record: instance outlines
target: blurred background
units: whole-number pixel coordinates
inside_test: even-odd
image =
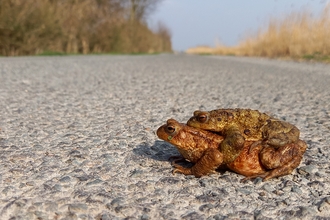
[[[146,53],[167,52],[171,52],[171,44],[170,33],[168,29],[160,23],[152,29],[148,27],[147,22],[148,16],[159,6],[160,0],[0,0],[0,48],[1,54],[7,56],[41,54],[47,55],[67,53],[69,54],[108,53]]]
[[[150,54],[168,52],[184,52],[194,54],[216,54],[242,56],[286,57],[297,59],[310,59],[324,61],[330,61],[330,0],[253,0],[249,1],[239,0],[228,1],[208,0],[207,2],[198,0],[0,0],[0,54],[6,56],[29,55],[78,54],[127,53],[146,53]]]

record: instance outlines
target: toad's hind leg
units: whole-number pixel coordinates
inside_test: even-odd
[[[272,178],[287,175],[291,173],[294,169],[298,167],[307,148],[306,142],[299,140],[295,143],[287,145],[289,146],[293,146],[288,150],[289,149],[284,149],[283,157],[281,161],[281,165],[278,167],[274,169],[267,172],[267,174],[263,180],[264,181],[268,180]]]
[[[193,175],[196,177],[201,177],[201,176],[209,174],[213,172],[222,164],[223,160],[223,156],[221,152],[217,149],[211,149],[213,148],[206,150],[204,155],[201,158],[195,165],[190,168],[186,168],[174,163],[173,164],[173,165],[176,169],[173,170],[173,173],[179,172],[184,174],[187,175]]]
[[[260,153],[261,162],[266,168],[271,170],[267,172],[263,179],[265,181],[272,178],[290,174],[297,167],[298,167],[302,159],[303,155],[307,148],[306,142],[300,140],[295,143],[289,144],[278,149],[277,151],[270,147],[264,148]],[[266,158],[265,156],[267,151],[270,152],[274,152],[273,157],[273,161],[269,159],[270,153]]]
[[[300,131],[297,127],[287,122],[278,120],[269,120],[267,124],[263,127],[262,132],[264,143],[272,146],[276,148],[283,146],[287,144],[295,142],[299,140]]]
[[[273,147],[269,146],[263,148],[259,155],[261,162],[268,170],[268,171],[264,173],[246,177],[240,181],[242,182],[259,177],[263,178],[263,181],[269,180],[269,179],[290,174],[291,174],[294,169],[299,166],[302,159],[303,155],[307,148],[306,142],[299,140],[297,142],[283,146],[276,150]]]
[[[277,177],[286,175],[291,174],[294,169],[298,166],[302,158],[302,156],[298,156],[294,158],[293,159],[293,160],[288,162],[288,163],[275,169],[268,171],[264,173],[246,177],[241,180],[241,182],[245,182],[251,179],[256,179],[254,178],[260,177],[265,181],[269,180],[269,179]]]
[[[274,147],[265,145],[259,154],[259,157],[262,164],[266,169],[274,169],[283,165],[287,163],[295,158],[299,156],[303,157],[302,156],[306,150],[307,146],[305,142],[300,140],[294,143],[288,144],[277,149],[273,148]]]

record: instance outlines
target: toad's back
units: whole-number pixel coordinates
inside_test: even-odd
[[[218,110],[213,110],[209,112],[209,117],[217,120],[212,120],[219,124],[218,128],[221,132],[222,128],[224,122],[226,127],[231,126],[237,126],[241,131],[244,135],[247,140],[257,140],[255,139],[261,140],[262,136],[261,128],[266,124],[267,124],[267,120],[271,119],[271,117],[264,113],[259,112],[258,110],[244,109],[216,109]]]

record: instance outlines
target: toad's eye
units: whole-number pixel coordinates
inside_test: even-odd
[[[201,123],[205,123],[206,122],[208,118],[206,114],[200,114],[197,118],[197,120]]]
[[[248,129],[245,129],[244,132],[245,135],[250,135],[251,133],[252,132]]]
[[[169,125],[169,126],[166,127],[167,132],[170,134],[171,134],[175,132],[175,127]]]

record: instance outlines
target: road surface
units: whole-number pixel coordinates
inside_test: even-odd
[[[118,56],[84,56],[0,58],[0,219],[196,219],[233,219],[237,218],[252,219],[293,219],[330,217],[330,65],[271,60],[266,59],[207,56],[167,55]],[[259,179],[244,184],[239,182],[243,177],[230,171],[199,178],[171,173],[172,168],[167,158],[178,153],[174,147],[158,139],[155,134],[156,129],[171,117],[185,123],[192,115],[193,111],[198,109],[237,108],[257,109],[294,124],[301,130],[301,138],[307,142],[308,148],[301,165],[290,175],[263,182]]]

